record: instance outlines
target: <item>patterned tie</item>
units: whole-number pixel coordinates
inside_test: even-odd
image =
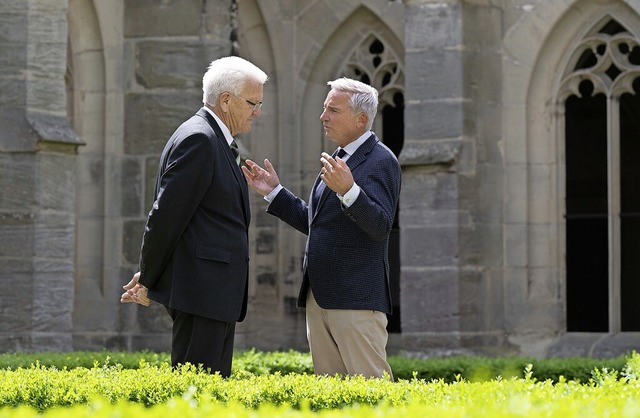
[[[230,147],[233,153],[237,164],[240,165],[240,155],[237,143],[236,143],[234,139],[230,145]]]
[[[324,181],[320,180],[317,185],[314,192],[313,197],[313,209],[314,213],[317,212],[317,206],[320,199],[326,186]],[[338,157],[343,158],[347,154],[344,149],[340,148],[337,152],[334,152],[333,156],[334,158]]]

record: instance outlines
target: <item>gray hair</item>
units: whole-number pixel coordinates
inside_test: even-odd
[[[359,81],[349,78],[343,77],[326,83],[331,87],[331,89],[338,91],[345,92],[350,94],[350,104],[353,114],[364,112],[368,117],[367,130],[371,129],[374,120],[377,114],[378,100],[378,91],[371,86]]]
[[[255,65],[245,59],[235,56],[228,56],[212,61],[203,77],[202,83],[203,95],[203,103],[216,104],[221,94],[226,91],[238,95],[241,93],[242,88],[247,81],[254,81],[263,84],[268,80],[267,74]]]

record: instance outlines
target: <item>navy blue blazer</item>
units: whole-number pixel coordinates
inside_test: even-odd
[[[308,287],[310,286],[318,305],[325,309],[335,309],[374,310],[388,313],[392,312],[389,281],[388,242],[398,202],[401,184],[401,169],[395,156],[373,133],[346,162],[361,190],[358,197],[348,209],[342,205],[336,194],[327,187],[319,200],[317,210],[285,188],[278,193],[266,210],[308,236],[305,257],[303,264],[303,280],[298,299],[298,307],[305,307]]]
[[[246,314],[248,290],[248,229],[250,221],[249,197],[247,183],[221,130],[214,118],[202,107],[196,114],[182,124],[169,139],[162,153],[157,175],[153,206],[148,216],[141,249],[139,282],[149,288],[149,298],[170,308],[226,322],[242,321]]]

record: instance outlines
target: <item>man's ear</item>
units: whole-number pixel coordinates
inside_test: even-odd
[[[367,125],[368,120],[368,116],[366,113],[362,112],[360,112],[357,116],[357,126],[359,127],[363,127]]]
[[[219,105],[221,109],[225,113],[229,111],[231,95],[230,93],[225,91],[225,92],[221,93],[218,100]]]

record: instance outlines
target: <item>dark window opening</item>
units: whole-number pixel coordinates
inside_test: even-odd
[[[610,35],[615,35],[619,33],[626,32],[628,31],[620,24],[616,21],[615,20],[611,20],[598,32]]]
[[[640,167],[638,161],[640,157],[640,96],[636,93],[640,92],[640,77],[633,82],[635,94],[623,94],[620,99],[620,205],[621,252],[621,275],[620,279],[621,291],[621,331],[640,331],[640,310],[637,305],[640,300]]]
[[[567,99],[565,106],[566,203],[566,230],[567,330],[575,332],[608,332],[608,282],[609,271],[608,252],[608,188],[607,165],[607,101],[604,95],[591,96],[592,86],[590,82],[583,82],[581,88],[582,98],[572,96]]]
[[[388,247],[390,271],[390,288],[392,300],[393,312],[388,318],[387,330],[391,333],[401,333],[401,327],[400,284],[400,228],[398,220],[399,210],[397,208],[393,224]],[[382,109],[382,139],[386,146],[397,156],[401,153],[404,140],[404,101],[402,93],[396,93],[394,96],[394,106],[388,105]]]
[[[597,58],[591,49],[586,49],[581,55],[574,69],[577,70],[591,68],[597,64]]]

